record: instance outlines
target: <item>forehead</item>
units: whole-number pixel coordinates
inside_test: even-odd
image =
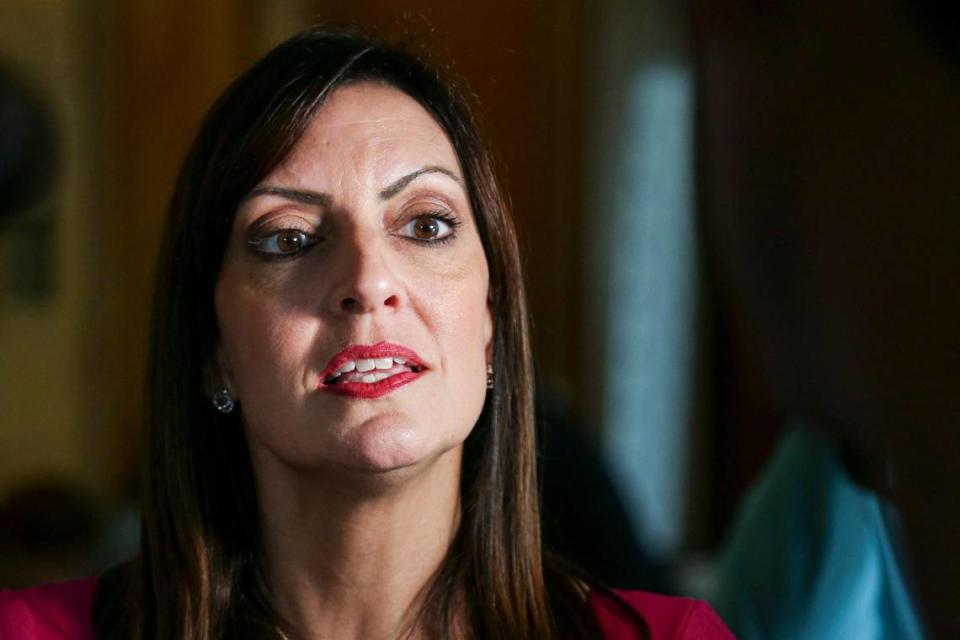
[[[370,181],[382,182],[401,172],[426,165],[442,166],[460,174],[459,162],[451,144],[444,131],[429,113],[412,97],[393,87],[369,81],[364,81],[338,88],[333,92],[288,156],[267,179],[287,178],[295,181],[308,177],[313,181],[336,182],[350,175],[365,174]]]

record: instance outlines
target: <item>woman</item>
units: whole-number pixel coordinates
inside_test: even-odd
[[[279,46],[227,89],[208,115],[178,179],[160,265],[150,363],[149,449],[141,552],[135,560],[98,579],[92,613],[97,638],[453,638],[682,637],[730,637],[706,605],[636,593],[617,595],[589,585],[541,555],[535,473],[528,329],[516,239],[486,153],[460,95],[413,57],[351,32],[313,28]],[[76,625],[89,605],[92,580],[7,596],[6,616],[27,601]]]

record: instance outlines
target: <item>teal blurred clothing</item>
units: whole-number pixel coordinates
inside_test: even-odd
[[[898,520],[893,508],[873,493],[852,482],[830,442],[812,430],[799,428],[786,433],[775,454],[744,503],[721,558],[719,578],[712,603],[740,640],[805,640],[811,638],[853,640],[910,640],[924,638],[902,558]]]

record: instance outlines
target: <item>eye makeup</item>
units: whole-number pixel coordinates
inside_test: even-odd
[[[437,209],[420,212],[410,216],[403,222],[399,235],[413,242],[426,245],[445,245],[455,240],[458,228],[462,224],[459,218],[448,211],[443,209]]]
[[[264,220],[259,221],[251,227],[247,234],[246,245],[257,257],[269,260],[286,259],[301,256],[312,247],[322,241],[322,237],[317,233],[317,225],[311,224],[299,216],[283,215],[276,216],[266,216]]]

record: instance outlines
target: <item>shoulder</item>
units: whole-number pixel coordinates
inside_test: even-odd
[[[667,596],[639,591],[612,591],[607,593],[596,591],[590,595],[590,603],[599,624],[607,640],[629,640],[644,638],[656,640],[733,640],[733,635],[709,605],[703,601],[690,598]],[[649,632],[644,635],[643,622]]]
[[[81,640],[91,640],[93,636],[91,617],[91,607],[95,586],[94,577],[46,585],[20,590],[0,590],[0,637],[15,640],[51,640],[65,638]]]

